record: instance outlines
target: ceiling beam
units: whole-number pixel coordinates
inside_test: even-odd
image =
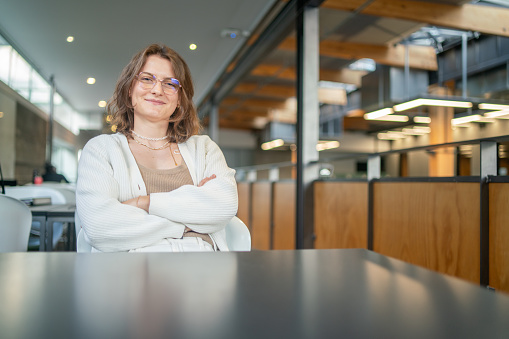
[[[236,109],[231,109],[231,107],[225,106],[220,106],[219,109],[219,115],[222,116],[237,116],[249,118],[254,119],[252,118],[261,117],[267,117],[269,109],[258,109],[243,107]]]
[[[505,8],[470,4],[465,4],[460,6],[433,2],[402,0],[374,0],[362,9],[367,0],[326,0],[321,7],[347,11],[357,11],[359,8],[361,14],[402,19],[414,21],[439,26],[469,31],[477,31],[483,33],[509,37],[509,9]]]
[[[235,108],[247,107],[270,108],[277,108],[281,109],[286,107],[285,100],[255,99],[251,99],[243,100],[231,97],[227,97],[221,101],[221,106],[225,107],[228,106],[239,106]]]
[[[320,55],[323,56],[355,60],[353,59],[369,58],[380,64],[401,67],[405,67],[405,46],[401,45],[376,45],[325,40],[320,43]],[[436,53],[433,47],[409,45],[409,67],[414,68],[428,70],[437,70],[438,67],[437,62]],[[279,46],[280,49],[287,50],[295,50],[295,38],[291,37],[284,40]]]
[[[319,80],[324,81],[330,81],[356,85],[356,86],[361,87],[361,78],[368,72],[364,71],[353,70],[347,69],[335,70],[321,69],[320,71]],[[292,67],[282,67],[278,65],[261,64],[259,65],[251,71],[251,75],[262,77],[272,77],[280,79],[296,81],[296,70]]]
[[[286,67],[278,65],[264,64],[260,64],[253,69],[250,74],[254,76],[265,77],[272,77],[282,79],[296,81],[296,73],[295,68],[291,67]]]
[[[262,96],[272,97],[279,98],[283,98],[294,97],[296,91],[295,86],[271,85],[269,84],[261,87],[257,84],[251,83],[242,83],[237,85],[234,89],[234,94],[252,94]]]
[[[228,120],[220,119],[219,122],[219,126],[222,128],[239,129],[246,130],[259,129],[263,127],[258,127],[252,122],[243,122]]]
[[[353,70],[346,68],[337,71],[336,70],[320,69],[319,78],[322,81],[328,81],[344,83],[348,84],[352,84],[358,87],[361,87],[362,81],[362,77],[368,73],[367,71]]]

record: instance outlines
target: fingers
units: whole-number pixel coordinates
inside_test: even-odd
[[[205,177],[207,178],[202,179],[198,185],[198,187],[201,187],[202,186],[209,181],[217,177],[216,176],[215,174],[214,174],[209,177]]]

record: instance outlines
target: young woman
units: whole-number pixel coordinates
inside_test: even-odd
[[[113,124],[117,125],[117,133],[112,135],[101,135],[90,140],[83,149],[78,168],[77,195],[77,210],[85,240],[91,245],[93,251],[109,252],[120,251],[228,251],[224,227],[237,212],[238,201],[234,170],[229,168],[220,149],[208,136],[198,135],[199,121],[192,99],[194,92],[191,76],[187,64],[178,54],[167,46],[154,44],[137,53],[122,72],[107,108],[109,114],[113,116]]]

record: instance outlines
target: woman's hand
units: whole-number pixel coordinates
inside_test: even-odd
[[[148,195],[144,195],[146,196],[141,196],[122,202],[124,204],[143,209],[144,210],[148,213],[150,202],[150,196]]]
[[[202,179],[198,185],[198,187],[200,187],[204,185],[209,181],[217,177],[216,176],[215,174],[214,174],[209,177],[205,177],[207,178]]]

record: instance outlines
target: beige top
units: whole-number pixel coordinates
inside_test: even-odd
[[[187,166],[183,160],[182,164],[173,169],[151,169],[138,164],[141,174],[146,186],[147,194],[163,192],[169,192],[178,188],[184,185],[193,185],[193,182]],[[183,237],[199,237],[213,246],[213,242],[209,235],[195,232],[190,229],[191,228],[186,227]]]

